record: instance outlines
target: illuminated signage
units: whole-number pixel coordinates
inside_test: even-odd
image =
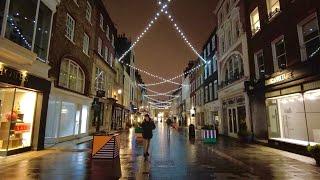
[[[292,77],[292,73],[285,73],[287,74],[282,74],[275,77],[267,80],[265,81],[265,85],[269,85],[281,82],[291,78]]]
[[[24,83],[28,82],[28,76],[26,71],[23,72],[12,69],[8,67],[6,67],[1,64],[0,67],[0,78],[5,80],[5,82],[7,82],[18,85],[24,86]]]

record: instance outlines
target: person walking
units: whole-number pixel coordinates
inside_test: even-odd
[[[152,139],[153,135],[152,131],[156,128],[154,123],[153,121],[147,113],[144,117],[144,120],[141,126],[143,131],[142,135],[144,140],[144,156],[146,159],[149,155],[149,153],[148,150],[149,152],[150,140]]]

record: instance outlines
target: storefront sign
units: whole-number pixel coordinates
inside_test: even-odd
[[[7,81],[9,82],[7,83],[12,83],[18,85],[22,85],[28,81],[28,77],[27,74],[25,74],[19,71],[6,67],[2,66],[1,68],[0,66],[0,77]]]
[[[292,73],[285,73],[287,74],[282,74],[273,78],[269,79],[265,81],[265,85],[269,85],[281,82],[291,78],[292,77]]]

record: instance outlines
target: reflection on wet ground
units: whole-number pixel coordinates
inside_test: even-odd
[[[231,139],[221,137],[216,145],[204,145],[199,140],[189,141],[185,130],[170,130],[162,124],[158,124],[157,128],[154,132],[154,136],[151,143],[150,157],[146,162],[143,157],[142,143],[135,140],[134,134],[133,130],[121,134],[121,143],[120,158],[113,160],[92,160],[90,154],[91,141],[69,149],[60,149],[53,153],[27,160],[23,160],[12,165],[0,168],[0,179],[49,179],[66,179],[70,180],[77,179],[104,179],[108,180],[117,179],[172,179],[176,180],[181,179],[195,179],[199,180],[208,179],[320,179],[320,169],[312,165],[303,163],[299,161],[277,154],[265,147],[257,145],[248,145],[239,143]]]

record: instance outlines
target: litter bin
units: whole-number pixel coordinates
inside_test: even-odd
[[[189,139],[194,139],[195,137],[195,126],[192,124],[190,124],[189,127]]]

